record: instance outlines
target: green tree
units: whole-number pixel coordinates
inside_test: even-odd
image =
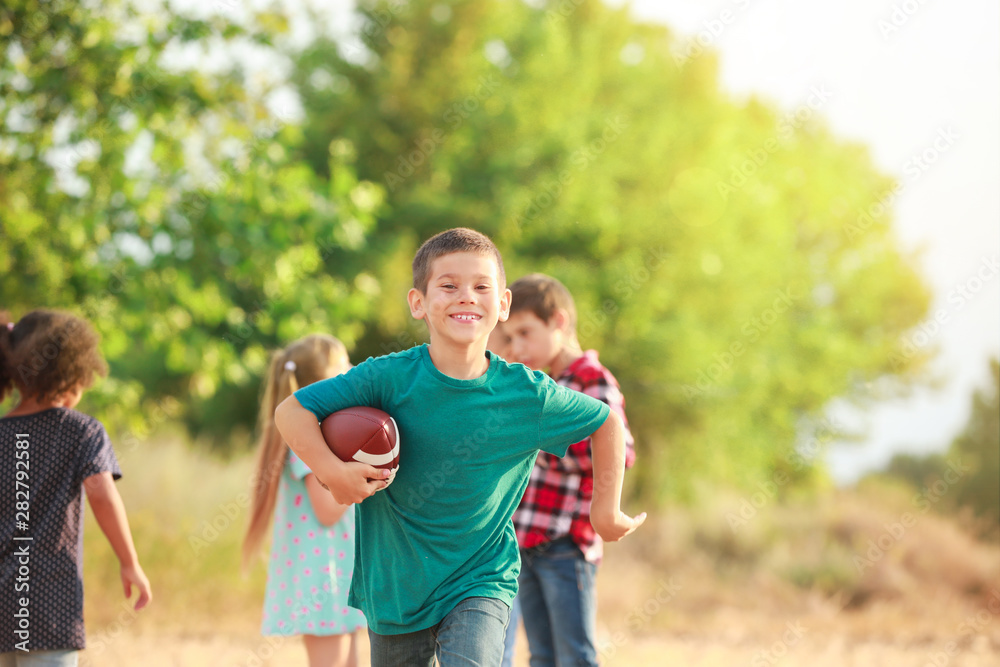
[[[801,477],[813,475],[812,454],[837,428],[821,419],[832,398],[866,401],[876,386],[904,387],[918,376],[926,354],[905,343],[927,309],[928,293],[911,257],[900,251],[891,228],[892,180],[876,171],[865,149],[833,137],[822,120],[822,91],[802,91],[816,102],[788,112],[760,100],[734,100],[720,91],[713,54],[678,56],[673,34],[594,0],[541,4],[493,0],[361,2],[363,50],[322,38],[302,51],[280,42],[288,17],[264,12],[242,26],[217,16],[199,20],[174,13],[141,14],[124,2],[97,6],[17,0],[0,10],[0,110],[4,125],[0,143],[3,304],[17,314],[40,305],[82,308],[102,333],[113,376],[87,399],[99,414],[139,428],[171,406],[196,432],[231,438],[232,425],[250,425],[266,350],[313,329],[341,335],[360,357],[410,346],[425,335],[404,307],[413,252],[425,237],[449,226],[469,225],[491,234],[506,255],[510,279],[532,270],[551,272],[569,285],[578,302],[582,343],[598,348],[623,385],[642,457],[631,478],[648,501],[691,494],[701,480],[750,487],[780,471]],[[207,62],[210,46],[234,49],[249,42],[293,63],[291,81],[303,104],[305,120],[274,116],[265,103],[280,79],[258,88],[239,65],[218,73],[163,65],[186,48]]]
[[[946,457],[941,453],[921,456],[912,454],[900,453],[893,456],[884,472],[885,476],[894,477],[906,481],[916,489],[925,488],[941,479],[948,466]]]
[[[0,158],[1,303],[17,317],[35,307],[66,307],[88,316],[101,333],[112,376],[87,395],[85,406],[118,427],[119,449],[126,451],[160,421],[177,418],[225,443],[253,424],[257,393],[268,350],[313,330],[333,332],[353,345],[370,305],[364,276],[329,270],[336,256],[361,245],[383,198],[379,187],[356,180],[348,151],[327,152],[326,179],[290,159],[287,147],[301,140],[293,122],[268,110],[265,99],[278,81],[251,95],[247,74],[237,67],[214,74],[162,64],[186,49],[205,57],[213,44],[266,46],[285,24],[279,15],[259,14],[244,28],[218,17],[195,19],[164,11],[144,15],[128,2],[88,3],[17,0],[0,8],[0,115],[3,119]]]
[[[985,521],[986,533],[996,534],[1000,529],[1000,362],[995,358],[989,361],[990,382],[988,387],[975,391],[971,401],[971,413],[962,433],[955,437],[947,451],[928,455],[898,454],[894,456],[885,470],[877,475],[904,480],[926,498],[932,498],[936,508],[949,512],[955,512],[966,508]]]
[[[306,109],[302,155],[320,176],[327,170],[322,146],[344,137],[357,149],[359,177],[383,184],[389,205],[378,218],[364,262],[373,267],[385,295],[401,295],[408,285],[407,261],[420,239],[460,223],[489,232],[504,251],[510,277],[537,270],[553,273],[569,285],[578,302],[582,343],[596,348],[622,381],[641,451],[633,476],[646,498],[686,495],[702,480],[752,487],[780,470],[798,477],[812,475],[811,453],[796,448],[831,439],[802,436],[837,427],[822,420],[825,405],[836,396],[866,402],[883,382],[901,388],[917,376],[925,355],[905,346],[906,334],[926,313],[929,294],[912,258],[900,250],[890,226],[893,181],[876,171],[864,147],[843,142],[830,134],[822,118],[823,91],[803,91],[803,107],[786,112],[757,99],[737,102],[720,91],[714,55],[679,59],[670,30],[636,22],[625,8],[611,8],[593,0],[569,3],[447,2],[416,0],[409,2],[361,2],[363,52],[323,40],[297,55],[293,79]],[[398,298],[369,320],[362,348],[373,355],[421,339]]]
[[[995,358],[990,361],[990,383],[988,387],[974,393],[970,418],[962,434],[953,441],[949,451],[949,458],[954,459],[970,469],[969,473],[961,478],[955,488],[954,502],[958,507],[969,506],[980,516],[989,521],[994,532],[1000,531],[1000,361]]]

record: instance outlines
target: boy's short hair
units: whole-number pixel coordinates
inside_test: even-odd
[[[503,262],[500,252],[490,238],[480,232],[467,228],[454,228],[438,234],[425,241],[418,250],[413,261],[413,287],[421,292],[426,293],[432,261],[442,256],[458,252],[472,252],[494,258],[498,269],[499,289],[506,289],[506,280]]]
[[[540,273],[533,273],[520,278],[509,286],[512,294],[510,314],[522,311],[530,311],[547,324],[560,308],[568,313],[570,330],[575,332],[576,322],[576,314],[575,303],[569,290],[556,278]]]

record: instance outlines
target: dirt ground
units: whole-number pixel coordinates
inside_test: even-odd
[[[930,602],[923,608],[900,605],[884,605],[857,612],[837,611],[819,606],[809,612],[783,615],[773,611],[761,613],[733,607],[704,612],[678,613],[669,623],[673,628],[649,630],[638,627],[641,610],[618,630],[604,626],[599,629],[602,663],[608,667],[674,665],[714,667],[782,665],[807,665],[811,667],[944,667],[994,667],[1000,663],[1000,613],[990,612],[987,607],[936,606]],[[100,636],[81,657],[83,667],[229,667],[281,667],[307,664],[305,652],[299,639],[262,638],[253,632],[253,621],[248,618],[248,630],[219,632],[124,631],[117,637],[112,630]],[[358,636],[362,666],[369,666],[367,637]],[[523,635],[519,636],[517,665],[528,665]],[[652,603],[646,609],[656,611]]]
[[[877,539],[888,519],[859,500],[854,505],[840,498],[834,520],[824,520],[822,511],[800,511],[791,518],[815,528],[811,534],[793,522],[770,545],[741,555],[741,561],[723,561],[690,536],[664,525],[650,530],[648,539],[609,548],[598,574],[598,650],[604,667],[684,666],[727,667],[767,667],[775,665],[814,667],[991,667],[1000,666],[1000,550],[995,543],[973,542],[947,520],[926,516],[873,565],[865,564],[864,577],[847,580],[851,586],[804,586],[780,575],[783,563],[838,563],[834,559],[815,560],[836,548],[836,534],[856,525],[858,549],[867,549],[865,538]],[[148,610],[136,614],[123,602],[114,603],[107,585],[94,597],[93,614],[88,617],[88,648],[81,656],[82,667],[304,667],[308,664],[300,638],[267,638],[259,636],[260,606],[256,596],[212,587],[213,597],[197,597],[185,582],[170,579]],[[369,667],[367,635],[358,635],[360,666]],[[518,667],[528,666],[526,641],[520,632],[516,660]],[[795,535],[815,536],[818,546],[809,552],[811,542]],[[672,526],[682,525],[683,514],[672,515]]]
[[[851,641],[841,635],[818,632],[785,649],[778,648],[780,638],[769,646],[766,640],[695,637],[644,637],[632,639],[603,661],[607,666],[677,665],[715,667],[729,667],[733,665],[808,665],[812,667],[920,667],[924,665],[950,665],[956,667],[994,667],[1000,663],[1000,640],[983,637],[956,646],[942,640],[915,642],[884,640]],[[305,651],[296,639],[271,645],[266,639],[249,636],[217,636],[211,638],[164,634],[123,638],[99,656],[84,652],[80,665],[116,667],[166,667],[281,666],[306,664]],[[366,638],[360,637],[361,665],[368,666]],[[529,665],[522,650],[517,656],[517,666]]]

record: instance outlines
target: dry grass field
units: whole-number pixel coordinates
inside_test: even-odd
[[[1000,664],[1000,545],[976,539],[959,522],[912,504],[907,490],[872,484],[810,498],[760,502],[748,513],[745,497],[715,497],[694,507],[656,513],[636,535],[609,547],[599,574],[599,629],[602,664],[610,666],[660,665],[749,666],[781,665],[836,666],[991,666]],[[82,665],[163,667],[284,666],[305,665],[305,653],[298,639],[261,638],[257,629],[265,575],[261,566],[245,577],[239,572],[238,547],[245,518],[245,486],[252,466],[248,458],[223,463],[168,441],[142,452],[143,471],[123,462],[127,476],[120,482],[142,559],[157,596],[150,608],[136,615],[122,601],[113,556],[88,516],[85,554],[86,609],[89,647],[81,656]],[[518,665],[527,665],[523,635],[518,644]],[[362,665],[367,665],[367,639],[360,636]]]

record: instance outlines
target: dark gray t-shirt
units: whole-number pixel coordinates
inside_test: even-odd
[[[52,408],[34,414],[0,419],[0,597],[0,651],[82,649],[85,645],[82,574],[83,482],[88,476],[110,471],[117,480],[121,474],[110,440],[102,424],[92,417],[67,408]]]

